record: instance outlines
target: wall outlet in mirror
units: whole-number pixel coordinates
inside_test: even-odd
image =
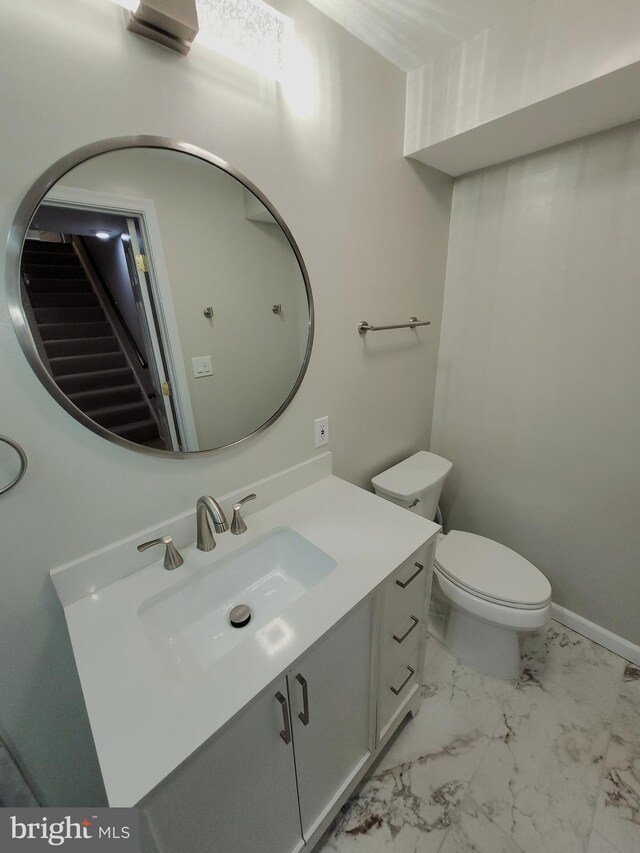
[[[199,378],[213,374],[211,356],[203,356],[201,357],[196,357],[192,358],[192,365],[194,378]]]

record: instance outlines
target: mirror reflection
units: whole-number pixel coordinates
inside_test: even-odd
[[[46,195],[31,220],[23,248],[21,264],[21,302],[41,362],[67,400],[88,418],[117,437],[152,450],[180,452],[210,450],[235,443],[269,423],[287,404],[303,374],[311,344],[311,296],[292,241],[263,202],[238,179],[212,163],[180,151],[142,147],[111,151],[91,158],[68,172]]]

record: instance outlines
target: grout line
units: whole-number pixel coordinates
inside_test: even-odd
[[[603,756],[602,767],[600,772],[594,805],[592,813],[588,838],[590,840],[594,830],[595,820],[607,766],[607,760],[612,744],[612,725],[616,710],[620,701],[619,698],[614,709],[614,713],[609,724],[609,734],[605,750]]]
[[[477,766],[468,783],[463,800],[455,813],[456,816],[463,811],[464,804],[468,801],[473,802],[475,808],[492,826],[496,830],[501,834],[508,838],[511,843],[518,848],[519,853],[526,853],[516,842],[512,835],[508,833],[494,821],[492,819],[475,800],[470,793],[471,786],[478,773],[490,747],[494,742],[494,735],[503,721],[499,719],[496,723],[491,732],[487,737],[488,742]],[[445,840],[452,828],[450,827],[445,836]]]
[[[464,804],[468,800],[472,800],[479,812],[481,810],[477,803],[472,798],[470,794],[471,786],[479,770],[494,739],[494,735],[501,722],[499,717],[490,732],[483,732],[487,739],[486,745],[471,776],[467,782],[461,802],[451,814],[451,823],[438,848],[438,852],[441,849],[452,830],[454,820],[462,813]],[[430,635],[430,639],[436,642],[448,654],[456,658],[456,666],[466,668],[471,672],[482,677],[486,675],[458,658],[440,642]],[[507,837],[511,839],[503,830],[491,821],[494,826]],[[501,708],[503,703],[498,699]],[[483,815],[489,819],[483,812]]]
[[[589,838],[589,850],[590,848],[590,843],[594,833],[603,839],[610,848],[618,853],[623,853],[617,846],[613,844],[611,840],[605,835],[594,829],[592,829]]]

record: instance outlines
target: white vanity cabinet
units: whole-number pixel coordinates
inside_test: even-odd
[[[109,805],[139,807],[142,853],[301,853],[309,853],[379,756],[405,717],[418,711],[433,557],[438,525],[331,475],[297,467],[255,486],[256,493],[271,490],[271,501],[254,513],[243,537],[220,536],[215,552],[200,552],[195,545],[183,547],[185,563],[177,572],[165,572],[162,560],[121,575],[119,567],[135,552],[144,532],[51,572],[64,608]],[[195,515],[173,518],[143,535],[168,533],[187,539],[196,524]],[[237,632],[228,624],[227,604],[251,605],[252,623]],[[229,496],[230,502],[252,491],[253,485]]]
[[[140,807],[144,853],[243,853],[248,850],[263,853],[292,853],[301,849],[330,812],[372,754],[371,661],[373,612],[376,599],[369,597],[310,648],[282,678],[249,704],[235,719],[147,797]]]

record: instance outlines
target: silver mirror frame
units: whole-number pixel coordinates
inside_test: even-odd
[[[139,135],[102,140],[79,148],[57,161],[36,180],[20,204],[9,233],[6,256],[6,278],[9,313],[21,347],[37,377],[54,399],[76,420],[94,433],[122,447],[152,456],[170,458],[187,458],[208,455],[239,445],[267,429],[283,414],[297,393],[308,367],[314,338],[314,303],[307,269],[296,241],[279,213],[266,197],[252,182],[222,159],[194,145],[156,136]],[[147,148],[168,149],[196,157],[222,170],[245,186],[267,209],[281,228],[295,254],[304,282],[309,313],[307,345],[303,362],[294,386],[280,407],[267,421],[247,435],[229,444],[198,451],[170,451],[145,447],[117,436],[90,419],[70,401],[58,387],[40,359],[21,299],[20,270],[22,251],[28,228],[37,209],[50,189],[67,173],[84,162],[102,154],[130,148]]]

